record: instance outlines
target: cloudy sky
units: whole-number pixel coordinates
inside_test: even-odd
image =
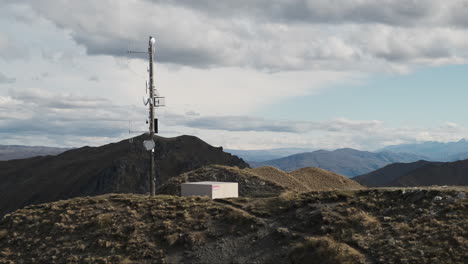
[[[157,110],[161,135],[169,137],[185,134],[195,135],[213,145],[239,149],[262,149],[288,147],[320,148],[333,149],[345,146],[372,151],[387,145],[427,141],[453,141],[468,137],[468,121],[466,117],[468,92],[468,0],[239,0],[233,1],[211,0],[100,0],[0,0],[0,144],[67,146],[100,145],[130,137],[129,130],[145,131],[147,114],[143,101],[147,76],[147,62],[144,57],[128,54],[127,50],[146,50],[149,34],[156,37],[155,73],[157,90],[166,98],[166,107]]]

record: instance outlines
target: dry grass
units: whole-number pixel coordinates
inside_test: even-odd
[[[263,178],[249,169],[240,169],[236,167],[232,167],[219,165],[210,165],[191,171],[170,179],[169,181],[159,188],[158,192],[163,194],[180,195],[180,185],[184,182],[207,181],[236,182],[239,184],[239,196],[248,196],[261,197],[276,196],[286,188],[271,180]]]
[[[91,263],[137,263],[141,264],[160,263],[229,263],[235,255],[237,263],[289,263],[303,263],[315,258],[317,263],[360,263],[364,257],[377,263],[442,263],[464,263],[468,249],[468,221],[466,211],[468,199],[450,200],[461,191],[441,190],[436,191],[416,190],[368,190],[348,191],[311,192],[305,193],[285,192],[278,197],[229,199],[214,201],[197,197],[188,198],[169,196],[111,195],[74,199],[29,207],[5,216],[0,222],[0,263]],[[432,202],[435,195],[443,197],[441,202]]]
[[[295,264],[310,263],[313,261],[313,263],[330,264],[340,263],[347,264],[365,263],[365,256],[353,248],[346,244],[334,241],[332,238],[324,236],[325,237],[312,237],[306,238],[304,242],[297,244],[292,250],[289,255],[290,262]]]
[[[233,224],[234,225],[238,225],[251,224],[255,221],[255,217],[254,217],[245,211],[237,208],[231,207],[229,211],[226,216],[226,221],[228,221],[227,223]]]
[[[121,261],[119,264],[131,264],[135,262],[133,262],[128,258],[126,258],[122,260]]]
[[[173,233],[165,236],[165,240],[169,246],[173,246],[178,242],[180,238],[180,234],[178,233]]]
[[[272,181],[290,190],[301,192],[312,191],[307,186],[303,184],[293,177],[288,173],[281,170],[277,168],[268,166],[252,169],[244,169],[251,172],[268,181]]]
[[[292,201],[297,199],[299,195],[297,192],[289,191],[284,191],[286,192],[282,192],[279,196],[279,200],[280,199],[284,201]]]
[[[348,212],[348,217],[347,219],[353,223],[355,225],[359,226],[363,229],[374,229],[380,227],[380,222],[374,217],[368,213],[360,209],[356,208],[349,208],[345,210]]]
[[[249,233],[250,225],[237,225],[233,223],[254,223],[255,219],[242,211],[237,211],[219,205],[208,199],[202,199],[198,197],[184,198],[169,196],[158,196],[150,198],[142,195],[116,195],[112,194],[93,198],[79,198],[29,207],[28,209],[18,210],[15,214],[7,216],[0,222],[0,249],[0,263],[18,262],[18,260],[35,259],[32,263],[143,263],[163,263],[168,249],[182,247],[189,251],[208,242],[207,234],[214,238],[231,236],[230,230],[219,227],[228,223],[235,228],[235,232]],[[243,219],[244,213],[248,219]]]
[[[314,168],[311,167],[299,169],[289,173],[293,177],[307,187],[308,189],[316,191],[325,190],[333,190],[362,189],[366,188],[356,182],[341,175],[328,171],[318,168]]]
[[[276,197],[282,192],[289,191],[302,192],[332,190],[346,190],[363,189],[364,187],[353,181],[340,175],[324,170],[317,168],[305,168],[289,173],[285,172],[273,167],[264,167],[252,169],[241,169],[233,167],[218,165],[210,165],[196,170],[185,173],[177,177],[172,178],[158,190],[160,193],[176,195],[180,195],[180,184],[187,181],[191,182],[196,181],[224,181],[238,182],[239,186],[239,195],[251,197]]]
[[[204,232],[196,231],[198,232],[190,232],[188,235],[188,243],[189,243],[191,248],[193,248],[195,246],[201,246],[205,244],[207,240],[206,235]]]
[[[407,224],[409,223],[402,222],[400,223],[395,223],[394,226],[396,230],[403,232],[407,232],[411,229],[409,225]]]
[[[110,213],[104,213],[106,214],[101,214],[96,217],[96,222],[99,227],[103,228],[107,227],[111,225],[113,221],[112,220],[112,214]]]
[[[0,230],[0,240],[1,240],[7,236],[8,232],[7,230]]]

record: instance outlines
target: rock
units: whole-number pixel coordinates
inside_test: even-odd
[[[384,209],[383,213],[384,215],[388,215],[391,214],[392,210],[393,209],[387,208],[385,209]]]
[[[409,197],[409,201],[413,203],[414,203],[424,198],[425,198],[425,192],[421,191],[416,191],[414,194]]]
[[[466,198],[466,194],[463,192],[459,192],[456,196],[457,199],[465,199]]]
[[[387,216],[385,216],[382,218],[384,219],[382,220],[387,222],[392,220],[392,218]]]
[[[440,196],[435,196],[433,199],[433,201],[441,201],[443,198]]]
[[[277,234],[281,236],[282,237],[283,237],[287,238],[291,236],[290,232],[287,228],[281,227],[280,227],[275,230]]]
[[[452,197],[448,197],[447,199],[446,197],[446,201],[450,203],[454,203],[458,200]]]

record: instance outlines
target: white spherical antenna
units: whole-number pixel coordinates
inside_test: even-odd
[[[155,38],[151,37],[150,41],[151,41],[152,44],[155,44]]]
[[[154,141],[152,140],[147,140],[143,141],[143,144],[146,150],[149,150],[147,151],[154,149],[155,145]]]

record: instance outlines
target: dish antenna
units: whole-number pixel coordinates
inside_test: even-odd
[[[147,140],[144,140],[143,143],[144,146],[147,151],[153,150],[155,148],[155,144],[153,140],[151,139]]]

